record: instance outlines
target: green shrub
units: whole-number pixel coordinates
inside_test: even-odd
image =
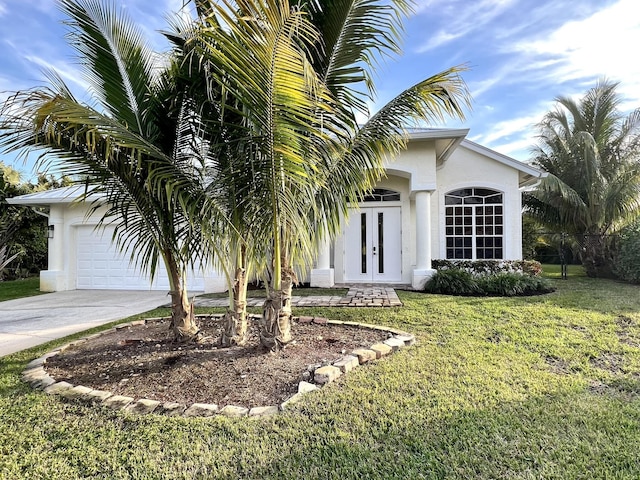
[[[517,296],[534,295],[552,292],[555,290],[547,279],[516,273],[499,273],[497,274],[485,276],[478,279],[478,284],[485,294],[489,295],[504,296]]]
[[[432,268],[437,270],[460,269],[464,270],[475,276],[502,273],[521,273],[532,276],[539,276],[543,270],[540,262],[532,260],[478,260],[474,261],[468,260],[453,260],[437,259],[432,261]]]
[[[458,269],[438,270],[425,285],[425,292],[454,295],[480,295],[481,291],[478,285],[476,278],[470,273],[464,270]]]
[[[547,279],[520,273],[510,272],[501,272],[482,275],[473,275],[465,270],[452,268],[442,270],[438,270],[425,286],[425,291],[431,293],[472,296],[522,296],[543,294],[556,290]]]
[[[617,252],[614,257],[613,264],[614,273],[621,279],[631,283],[640,283],[640,221],[622,231],[619,242]]]

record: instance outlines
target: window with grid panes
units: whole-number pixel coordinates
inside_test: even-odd
[[[503,230],[504,226],[503,207],[503,194],[494,190],[483,188],[466,188],[446,193],[445,198],[445,225],[446,259],[455,259],[481,260],[488,259],[503,259]]]

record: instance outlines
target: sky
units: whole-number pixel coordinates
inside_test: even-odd
[[[414,11],[405,21],[403,54],[379,65],[375,78],[377,97],[370,105],[372,113],[405,89],[420,81],[452,66],[464,64],[469,69],[462,74],[472,96],[472,106],[464,121],[449,120],[433,127],[469,128],[468,139],[521,161],[529,161],[531,147],[535,145],[536,125],[553,106],[554,98],[561,96],[578,98],[603,77],[620,83],[618,90],[623,98],[620,108],[624,113],[640,107],[640,65],[634,53],[640,43],[640,5],[637,0],[416,0]],[[79,97],[88,88],[75,69],[72,49],[66,44],[62,13],[57,10],[54,0],[0,0],[0,102],[11,92],[45,84],[43,70],[55,68]],[[167,47],[159,31],[165,28],[167,15],[178,10],[184,0],[116,0],[140,26],[158,52]],[[27,177],[33,175],[33,156],[27,163],[0,153],[0,161],[13,166]]]

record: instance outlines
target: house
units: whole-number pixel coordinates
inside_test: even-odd
[[[315,267],[309,272],[311,286],[329,287],[335,284],[363,283],[398,284],[421,288],[433,272],[431,259],[498,259],[513,260],[522,258],[521,190],[536,183],[544,174],[539,170],[466,139],[468,129],[418,129],[411,132],[407,150],[386,164],[386,176],[364,201],[350,209],[341,232],[334,241],[325,243],[319,250]],[[13,204],[49,207],[49,269],[41,272],[41,291],[81,289],[169,289],[162,269],[152,283],[130,263],[130,253],[119,253],[112,244],[113,228],[107,227],[103,232],[95,229],[99,212],[89,217],[87,204],[72,202],[80,193],[77,186],[20,196],[9,200]],[[212,270],[192,274],[188,280],[189,290],[211,292],[224,290],[226,285],[222,276]]]

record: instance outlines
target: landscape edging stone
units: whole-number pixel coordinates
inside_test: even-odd
[[[251,417],[273,415],[285,410],[303,397],[333,381],[357,366],[380,358],[397,351],[401,348],[415,344],[415,335],[390,327],[347,321],[330,320],[325,317],[304,317],[303,323],[314,323],[320,325],[344,325],[387,332],[391,336],[387,339],[368,348],[357,349],[333,362],[330,367],[320,365],[310,373],[312,378],[316,370],[324,368],[320,373],[335,369],[335,375],[319,375],[320,382],[311,383],[304,381],[300,382],[298,392],[277,406],[254,407],[250,409],[242,406],[228,405],[221,408],[213,404],[195,403],[189,406],[173,402],[160,402],[143,398],[137,399],[80,385],[75,385],[62,381],[58,382],[46,372],[45,367],[48,359],[75,345],[80,345],[88,340],[134,326],[170,320],[168,317],[155,317],[122,324],[68,343],[29,362],[22,374],[22,380],[37,389],[41,389],[48,394],[60,396],[68,400],[79,400],[95,404],[100,404],[113,409],[127,411],[138,414],[149,414],[154,413],[167,416],[202,417],[209,417],[213,415],[221,415],[229,417]],[[362,355],[362,351],[369,351],[375,353],[373,359]],[[200,318],[221,318],[223,315],[199,315]],[[391,351],[382,353],[379,346],[387,347]],[[259,318],[256,314],[249,316],[254,319]],[[293,321],[299,321],[299,317],[293,317]],[[357,356],[356,351],[360,351],[361,355]]]

